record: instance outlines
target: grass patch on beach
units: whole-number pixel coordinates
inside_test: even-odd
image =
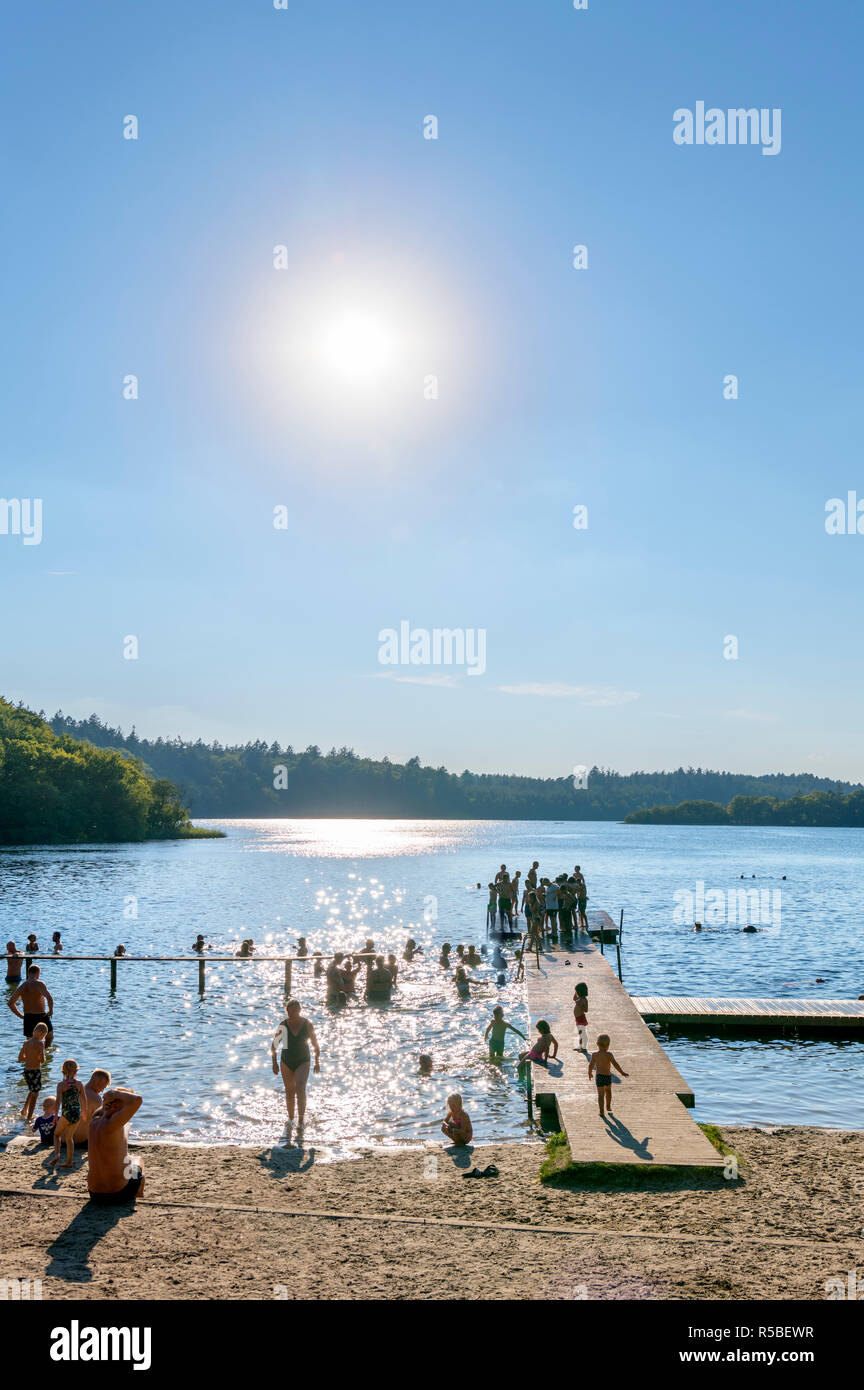
[[[674,1190],[687,1188],[716,1187],[727,1181],[722,1169],[694,1166],[683,1168],[670,1165],[610,1164],[601,1162],[573,1163],[565,1134],[559,1132],[550,1136],[546,1145],[547,1156],[540,1166],[540,1181],[545,1184],[576,1190],[628,1190],[659,1189]],[[737,1157],[729,1146],[725,1144],[716,1126],[700,1126],[716,1149],[725,1156]]]

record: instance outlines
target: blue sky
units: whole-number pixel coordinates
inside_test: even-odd
[[[825,501],[864,488],[861,460],[861,10],[844,2],[689,5],[553,0],[332,3],[110,1],[81,7],[22,7],[4,20],[2,115],[4,312],[0,497],[43,499],[42,544],[0,534],[3,616],[0,691],[33,707],[102,716],[143,733],[330,744],[452,767],[558,775],[581,763],[631,770],[683,764],[862,778],[860,602],[864,536],[825,534]],[[400,624],[486,631],[486,672],[380,665],[378,633]],[[673,143],[673,111],[705,105],[782,109],[782,151]],[[573,245],[588,246],[588,269],[572,268]],[[739,399],[723,400],[723,378],[739,377]],[[139,399],[122,398],[128,373],[139,377]],[[573,529],[575,505],[588,506],[588,529]],[[125,636],[138,636],[138,660],[123,659]],[[438,140],[423,139],[425,116],[438,117]],[[725,636],[738,637],[738,660],[723,659]],[[139,118],[139,139],[122,138],[128,114]],[[274,269],[274,246],[287,247],[287,269]],[[438,399],[423,398],[427,376],[438,377]],[[289,508],[286,529],[272,526],[277,505]]]

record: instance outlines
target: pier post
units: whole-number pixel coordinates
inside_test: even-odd
[[[284,986],[286,998],[290,996],[292,991],[292,961],[287,958],[285,962],[284,981]]]
[[[117,962],[116,957],[112,957],[110,963],[110,988],[112,993],[116,992],[117,980]]]
[[[203,995],[205,988],[205,961],[203,957],[198,961],[198,985],[199,993]]]

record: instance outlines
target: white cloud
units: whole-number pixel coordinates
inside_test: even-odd
[[[459,688],[460,682],[456,675],[441,674],[419,675],[399,675],[394,672],[379,672],[368,678],[392,680],[399,683],[404,683],[449,688]]]
[[[580,703],[590,706],[610,706],[626,704],[639,698],[639,692],[618,690],[613,688],[570,685],[562,682],[532,683],[496,687],[500,692],[516,695],[577,699]]]

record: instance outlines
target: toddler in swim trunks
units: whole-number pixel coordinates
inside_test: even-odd
[[[37,1098],[42,1086],[41,1068],[45,1062],[45,1040],[48,1034],[48,1029],[45,1023],[40,1023],[35,1026],[32,1036],[25,1040],[20,1050],[18,1059],[23,1065],[23,1077],[28,1089],[28,1094],[20,1116],[28,1123],[32,1118]]]
[[[597,1039],[597,1050],[590,1057],[588,1076],[590,1082],[595,1071],[599,1111],[602,1118],[604,1114],[604,1099],[607,1113],[611,1113],[611,1067],[614,1067],[624,1077],[630,1075],[622,1069],[609,1049],[610,1045],[610,1035],[602,1034]]]

